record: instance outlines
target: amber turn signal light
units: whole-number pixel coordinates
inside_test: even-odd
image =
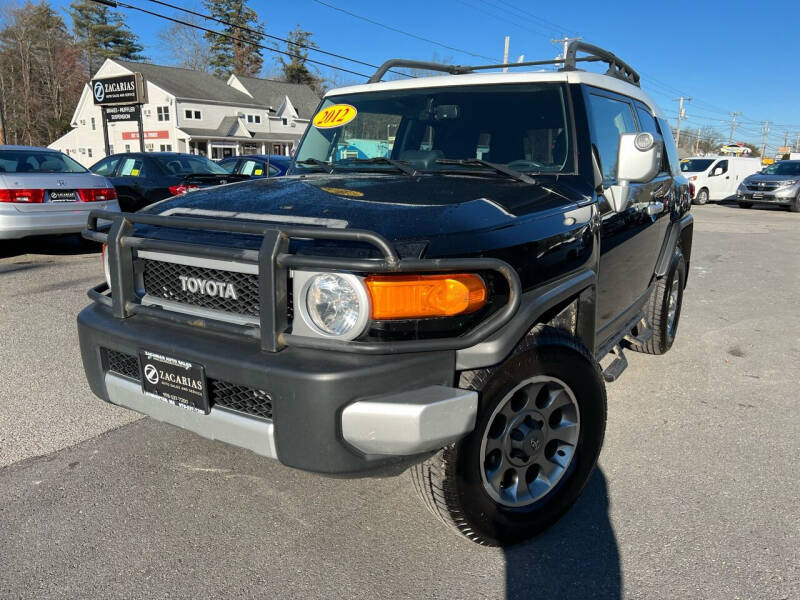
[[[443,317],[475,312],[485,305],[487,296],[486,284],[480,276],[473,274],[433,274],[429,275],[379,275],[367,277],[364,281],[371,299],[371,319],[380,320]]]

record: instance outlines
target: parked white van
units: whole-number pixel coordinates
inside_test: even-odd
[[[728,198],[735,197],[737,188],[744,178],[761,170],[761,160],[757,158],[731,157],[693,157],[681,160],[680,167],[683,174],[689,181],[689,190],[694,204],[704,204],[711,200],[723,200]]]

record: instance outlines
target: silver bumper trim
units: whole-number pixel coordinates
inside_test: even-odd
[[[456,440],[473,430],[475,426],[479,395],[474,391],[442,386],[431,386],[425,388],[356,402],[347,406],[342,413],[342,433],[345,440],[362,452],[373,455],[412,455],[438,449]]]
[[[154,419],[191,431],[208,439],[217,440],[250,450],[257,454],[273,459],[277,458],[274,437],[274,424],[212,407],[210,414],[206,415],[190,411],[144,394],[139,383],[110,373],[106,373],[105,382],[108,398],[113,403],[147,415]]]

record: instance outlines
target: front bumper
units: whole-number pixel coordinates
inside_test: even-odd
[[[43,205],[34,206],[43,210],[20,211],[11,205],[7,206],[5,210],[0,211],[0,239],[16,239],[31,236],[56,234],[79,233],[86,227],[88,218],[91,210],[119,211],[119,206],[116,200],[106,202],[86,203],[66,203],[55,206]]]
[[[800,186],[795,186],[797,185],[768,191],[737,190],[736,200],[740,202],[746,202],[772,204],[787,205],[791,205],[800,192]]]
[[[243,447],[296,468],[326,473],[357,473],[390,466],[401,467],[465,435],[474,428],[478,393],[453,387],[455,376],[455,351],[446,351],[396,355],[368,355],[290,347],[276,353],[263,353],[258,342],[174,324],[143,315],[115,319],[109,307],[94,303],[79,313],[78,326],[83,363],[92,390],[98,397],[207,437]],[[197,414],[144,394],[138,381],[110,372],[103,356],[104,348],[135,357],[142,348],[202,364],[209,379],[229,381],[268,393],[272,403],[272,419],[265,419],[213,405],[209,415]]]

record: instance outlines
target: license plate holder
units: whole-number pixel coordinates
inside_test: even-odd
[[[210,408],[205,370],[203,365],[146,350],[140,350],[139,355],[142,377],[142,390],[146,394],[188,410],[209,414]]]
[[[78,199],[76,191],[72,190],[48,190],[49,197],[51,202],[77,202]]]
[[[753,199],[760,199],[764,197],[764,194],[762,193],[757,192],[752,195]]]

